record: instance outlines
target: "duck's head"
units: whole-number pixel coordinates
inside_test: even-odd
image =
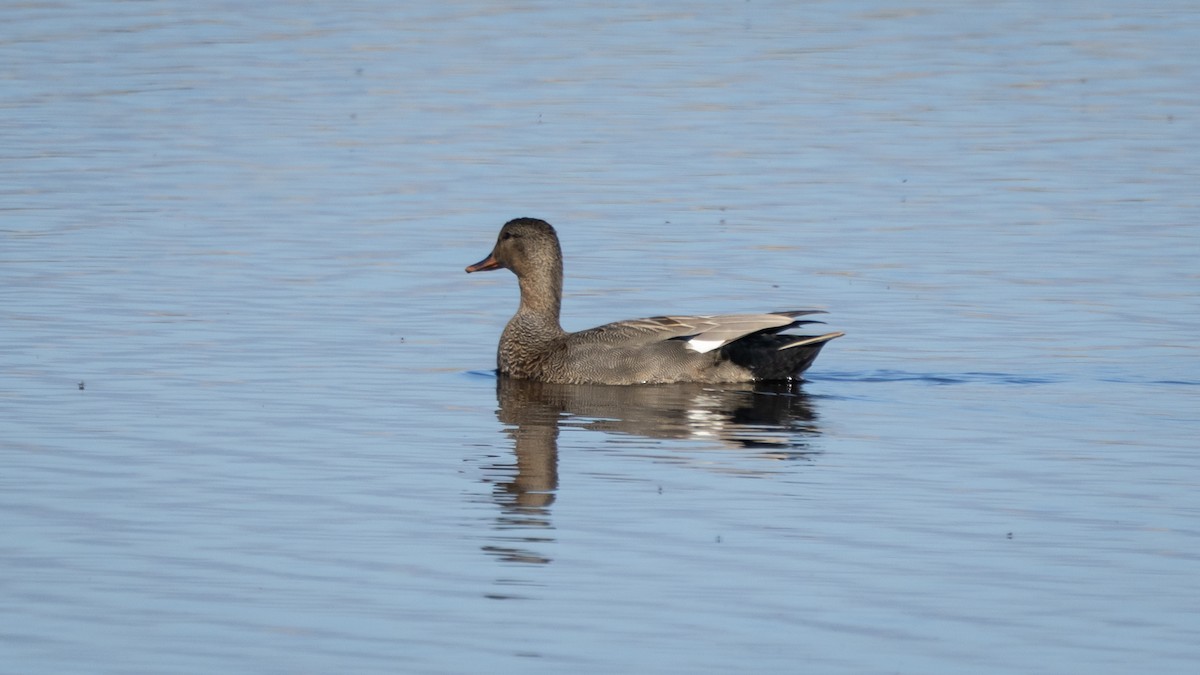
[[[512,270],[519,278],[535,270],[551,270],[556,267],[560,269],[562,260],[560,245],[554,228],[547,222],[534,218],[517,218],[506,223],[501,230],[492,252],[484,259],[465,268],[467,273],[505,268]]]

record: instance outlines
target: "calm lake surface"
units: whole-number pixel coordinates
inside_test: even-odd
[[[62,2],[6,5],[0,41],[0,673],[1194,673],[1200,655],[1200,14],[1194,2],[749,2],[320,3]],[[518,298],[512,274],[464,275],[491,247],[500,224],[515,216],[543,217],[558,226],[566,257],[566,328],[657,314],[826,308],[828,329],[844,331],[796,387],[548,387],[496,380],[494,345]]]

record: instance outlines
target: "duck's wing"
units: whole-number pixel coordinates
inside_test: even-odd
[[[775,333],[803,324],[821,322],[797,319],[797,317],[824,312],[820,310],[797,310],[758,314],[705,315],[689,316],[661,316],[615,322],[573,334],[573,341],[616,346],[641,346],[668,340],[679,340],[685,342],[687,348],[699,353],[709,352],[751,334],[762,332]]]

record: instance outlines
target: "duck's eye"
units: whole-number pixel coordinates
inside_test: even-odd
[[[501,236],[502,241],[503,240],[507,240],[517,236],[510,232],[504,232]]]

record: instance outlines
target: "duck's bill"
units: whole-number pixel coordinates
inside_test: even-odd
[[[486,258],[465,268],[467,273],[500,269],[503,266],[495,259],[494,255],[489,254]]]

